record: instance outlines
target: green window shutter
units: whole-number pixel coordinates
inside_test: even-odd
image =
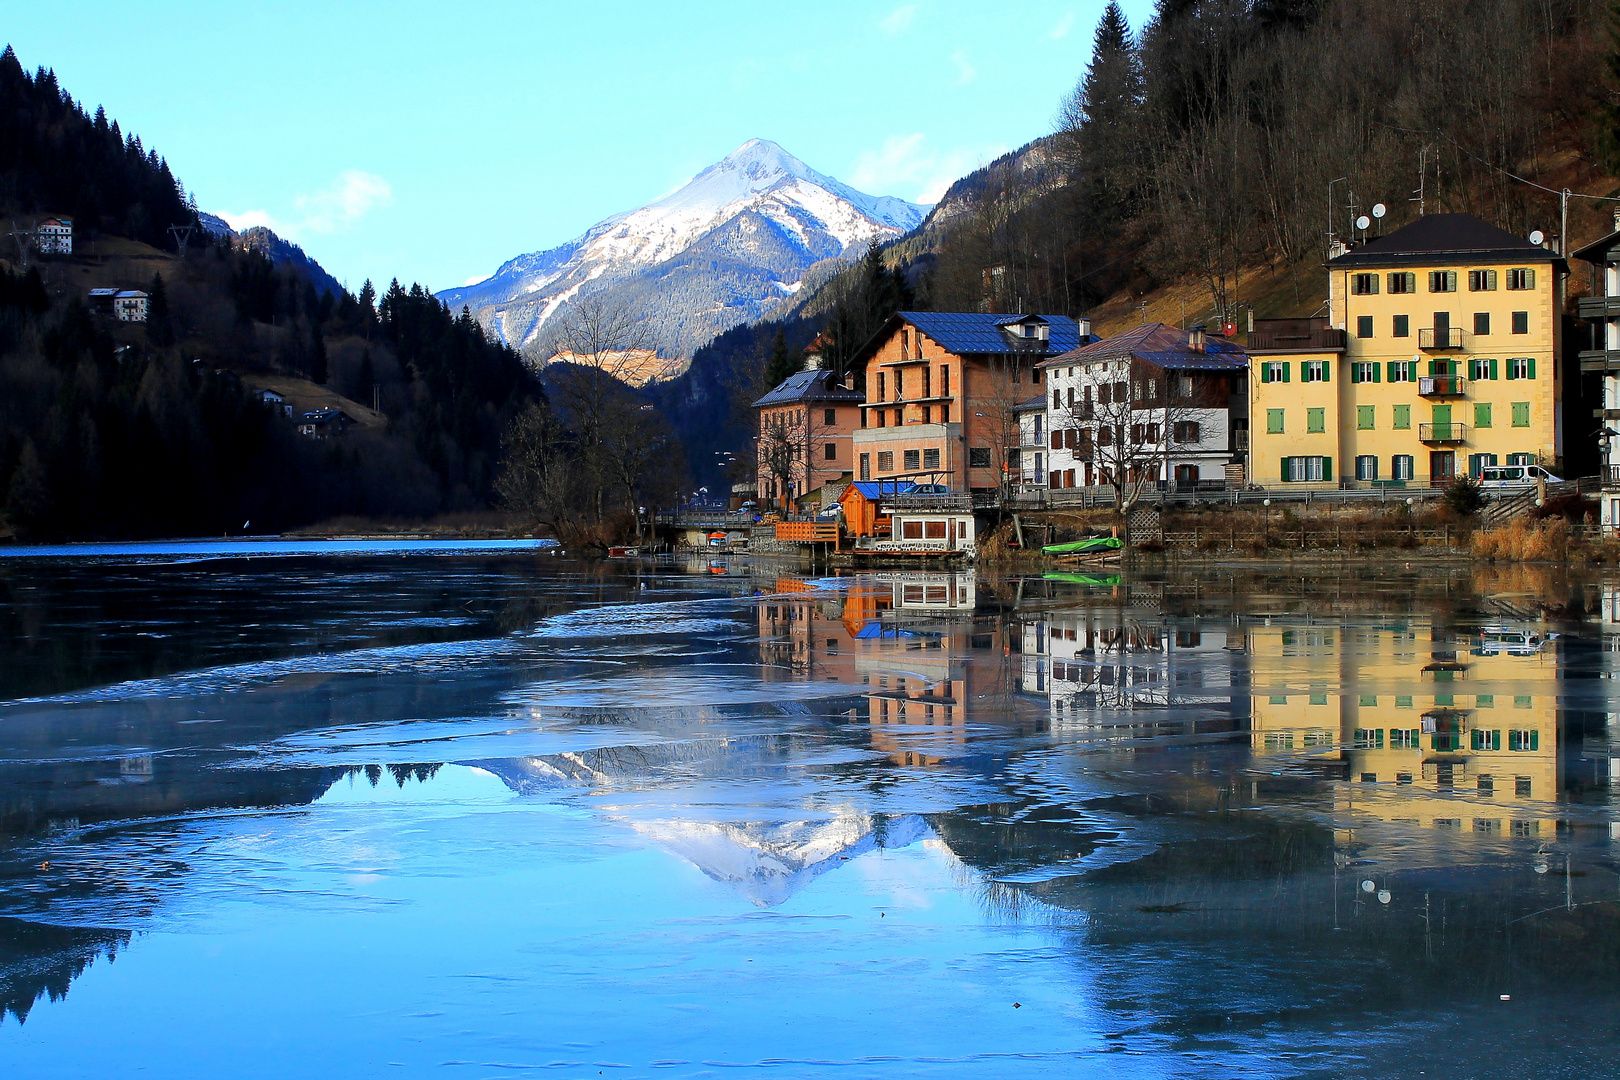
[[[1330,481],[1333,479],[1332,470],[1332,457],[1323,457],[1323,477],[1324,481]]]
[[[1506,378],[1508,381],[1512,381],[1516,379],[1515,370],[1515,365],[1511,359],[1510,359],[1507,365],[1507,371]]]
[[[1281,362],[1282,381],[1285,383],[1290,383],[1291,362]]]
[[[1375,361],[1371,366],[1372,382],[1376,384],[1379,383],[1380,367]]]
[[[1499,378],[1498,369],[1498,360],[1493,358],[1489,360],[1489,365],[1488,378],[1491,380],[1496,380]]]
[[[1525,271],[1525,288],[1533,290],[1535,287],[1535,268],[1530,268]]]
[[[1362,382],[1360,365],[1352,362],[1351,373],[1351,380],[1353,385]]]
[[[1447,292],[1455,292],[1457,287],[1457,271],[1447,271]]]
[[[1474,421],[1476,428],[1490,428],[1492,424],[1492,410],[1491,403],[1485,402],[1475,402]]]
[[[1388,380],[1393,383],[1397,381],[1396,361],[1387,361],[1388,373]]]
[[[1268,363],[1262,361],[1260,365],[1261,373],[1261,381],[1263,384],[1271,382],[1270,374],[1271,370]]]
[[[1494,730],[1491,732],[1492,742],[1491,750],[1501,750],[1501,730]]]
[[[1281,460],[1281,479],[1285,482],[1290,481],[1290,459],[1284,456]]]
[[[1530,357],[1527,364],[1527,378],[1532,380],[1536,378],[1536,358]]]
[[[1512,427],[1530,427],[1530,402],[1513,402],[1512,407]]]
[[[1539,749],[1539,732],[1532,730],[1530,734],[1530,750],[1535,751]]]
[[[1326,360],[1322,362],[1322,380],[1324,383],[1330,381],[1330,374],[1331,362]]]

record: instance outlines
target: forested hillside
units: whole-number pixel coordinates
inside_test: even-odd
[[[0,59],[0,217],[16,229],[48,213],[75,218],[75,250],[72,256],[0,251],[0,537],[47,539],[277,531],[343,515],[421,518],[444,512],[486,509],[494,504],[503,436],[512,416],[544,396],[514,351],[489,342],[470,318],[456,316],[419,286],[392,285],[379,297],[368,281],[357,296],[292,261],[278,267],[254,245],[198,229],[182,259],[167,234],[168,224],[194,224],[197,216],[164,162],[98,111],[90,118],[45,69],[29,76],[9,48]],[[379,409],[380,418],[332,439],[309,439],[253,390],[264,375],[293,380]],[[120,323],[86,305],[89,288],[137,288],[152,294],[146,323]]]

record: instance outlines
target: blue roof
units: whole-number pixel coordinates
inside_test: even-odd
[[[911,481],[892,481],[865,481],[855,482],[849,485],[858,491],[869,500],[876,500],[882,497],[908,493],[916,485]]]
[[[795,373],[753,403],[755,407],[809,401],[839,401],[862,402],[866,399],[861,392],[845,388],[830,381],[831,371],[824,369],[809,369]]]
[[[984,313],[901,311],[897,316],[912,324],[947,350],[956,354],[1033,354],[1040,357],[1050,356],[1074,349],[1096,338],[1087,336],[1083,341],[1075,320],[1066,316],[1054,315],[1027,316]],[[1049,340],[1045,342],[1012,337],[1002,327],[1022,322],[1027,318],[1037,319],[1049,325]]]

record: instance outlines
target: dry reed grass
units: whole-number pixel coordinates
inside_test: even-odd
[[[1569,560],[1570,530],[1568,521],[1560,517],[1537,522],[1526,518],[1517,518],[1505,526],[1475,533],[1469,547],[1476,557],[1493,560],[1500,559],[1522,562],[1560,562]]]

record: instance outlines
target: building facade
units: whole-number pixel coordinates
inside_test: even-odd
[[[763,506],[786,507],[830,482],[848,478],[852,468],[851,436],[860,423],[862,394],[851,387],[834,382],[831,372],[818,367],[795,373],[754,403],[758,418],[756,443],[757,497]]]
[[[1601,406],[1597,411],[1602,482],[1600,521],[1605,534],[1620,533],[1620,210],[1614,219],[1615,231],[1574,253],[1574,257],[1588,263],[1591,276],[1591,295],[1578,300],[1578,312],[1588,323],[1590,338],[1578,355],[1581,373],[1602,375]]]
[[[34,232],[34,246],[39,253],[69,255],[73,250],[73,230],[71,218],[51,217],[39,223]]]
[[[1240,464],[1247,430],[1247,391],[1248,361],[1243,349],[1225,338],[1205,334],[1200,327],[1189,331],[1153,322],[1046,360],[1039,365],[1046,385],[1047,486],[1053,489],[1110,485],[1117,476],[1130,483],[1156,484],[1161,481],[1185,488],[1208,482],[1226,483],[1229,465]]]
[[[860,427],[853,433],[856,479],[875,481],[898,477],[945,486],[956,491],[993,490],[1014,482],[1021,465],[1018,405],[1042,391],[1040,362],[1090,340],[1089,328],[1063,316],[899,312],[855,358],[865,369],[865,398]]]
[[[1325,324],[1293,336],[1268,326],[1252,337],[1250,478],[1263,485],[1340,485],[1446,486],[1459,474],[1477,475],[1485,465],[1554,464],[1563,453],[1559,353],[1564,261],[1551,251],[1466,214],[1432,214],[1329,260],[1329,312]]]

